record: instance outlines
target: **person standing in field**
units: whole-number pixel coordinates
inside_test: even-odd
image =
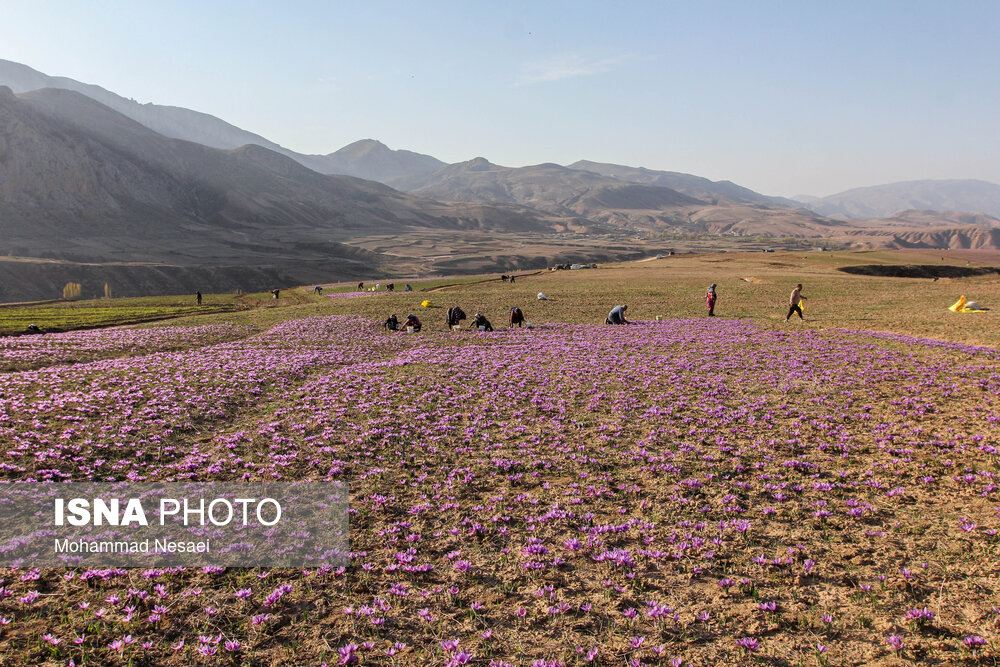
[[[714,309],[717,299],[716,285],[714,282],[708,289],[706,295],[706,304],[708,308],[708,316],[714,316]]]
[[[196,297],[197,305],[201,305],[202,303],[202,298],[203,300],[202,294],[199,290],[196,294]]]
[[[796,285],[795,289],[791,292],[789,304],[789,310],[784,321],[788,322],[791,316],[795,313],[799,314],[800,319],[804,320],[804,318],[801,306],[801,301],[807,298],[801,293],[803,286],[801,283]]]

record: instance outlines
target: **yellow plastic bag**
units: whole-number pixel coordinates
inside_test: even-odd
[[[979,313],[988,312],[988,310],[972,308],[966,305],[966,298],[963,294],[958,301],[948,308],[953,312],[962,313]]]
[[[424,300],[420,305],[424,308],[429,308],[433,306],[432,302],[429,300]]]

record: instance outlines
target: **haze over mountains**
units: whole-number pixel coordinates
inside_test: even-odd
[[[920,180],[858,188],[821,198],[799,198],[802,203],[820,214],[848,219],[883,218],[908,210],[979,212],[992,216],[1000,216],[1000,185],[981,180],[955,179],[951,180]]]
[[[503,202],[527,206],[556,215],[578,217],[619,229],[653,233],[669,231],[690,233],[811,237],[824,237],[843,223],[824,218],[804,209],[772,204],[769,198],[730,183],[715,183],[695,176],[638,170],[612,165],[587,164],[612,169],[623,175],[638,174],[644,179],[650,174],[662,174],[692,194],[651,182],[632,181],[590,171],[550,164],[511,168],[492,164],[483,157],[455,164],[433,173],[402,180],[400,186],[413,193],[450,201]]]
[[[687,195],[712,203],[723,201],[745,204],[758,204],[797,207],[801,206],[800,202],[783,198],[766,196],[728,181],[715,181],[684,173],[652,170],[584,160],[580,160],[568,166],[572,169],[584,170],[627,181],[670,188]]]
[[[49,76],[22,64],[0,59],[0,83],[19,93],[48,87],[73,90],[98,101],[164,136],[191,141],[215,148],[230,149],[254,143],[287,156],[320,173],[349,175],[381,182],[400,189],[412,189],[416,177],[432,173],[449,165],[431,156],[404,150],[393,150],[373,139],[360,140],[327,155],[305,155],[287,149],[261,136],[237,127],[211,115],[178,107],[136,102],[91,84],[81,83],[69,78]],[[580,160],[568,165],[569,169],[588,171],[626,181],[669,188],[712,204],[723,201],[741,204],[758,204],[797,207],[804,205],[819,214],[852,219],[889,217],[905,209],[978,212],[1000,217],[1000,185],[978,180],[936,180],[912,181],[854,189],[826,197],[801,196],[793,199],[763,195],[728,181],[714,181],[688,174]]]
[[[547,164],[518,168],[508,168],[493,164],[482,157],[452,165],[435,172],[402,180],[398,185],[407,191],[453,201],[490,201],[523,204],[561,214],[582,214],[589,209],[588,203],[610,208],[651,208],[705,205],[702,201],[665,187],[645,186],[553,164]]]
[[[378,252],[362,250],[357,242],[364,238],[413,238],[413,234],[457,239],[444,266],[462,270],[462,234],[477,233],[537,236],[621,237],[696,234],[733,238],[788,237],[863,246],[1000,248],[1000,186],[981,181],[920,181],[857,189],[824,198],[799,201],[764,195],[728,181],[713,181],[693,175],[581,160],[567,166],[545,164],[515,168],[496,165],[483,158],[450,165],[425,154],[390,149],[376,140],[361,140],[327,155],[302,155],[210,115],[176,107],[137,103],[93,85],[45,75],[21,64],[0,60],[0,254],[89,263],[160,264],[147,284],[131,274],[129,280],[147,294],[164,288],[189,290],[185,270],[204,292],[206,281],[229,287],[237,280],[251,290],[282,282],[301,282],[376,274],[399,261],[383,243]],[[493,254],[467,266],[504,268],[518,262],[543,265],[553,257]],[[617,246],[621,258],[642,248]]]
[[[372,140],[359,141],[328,155],[304,155],[287,149],[261,136],[242,129],[211,115],[179,107],[137,102],[123,97],[95,85],[82,83],[69,78],[48,76],[22,64],[0,59],[0,83],[19,93],[48,88],[71,90],[91,98],[166,137],[185,140],[220,149],[232,149],[251,144],[265,147],[289,157],[309,168],[324,174],[341,174],[385,182],[400,177],[439,169],[446,164],[432,157],[407,151],[392,151],[379,142]]]

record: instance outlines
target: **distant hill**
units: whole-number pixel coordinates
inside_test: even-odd
[[[1000,219],[981,213],[972,213],[953,211],[906,210],[889,217],[854,221],[852,225],[862,227],[894,228],[901,227],[911,228],[978,227],[993,229],[1000,228]]]
[[[401,179],[431,173],[445,167],[445,163],[431,156],[405,150],[392,150],[377,140],[365,139],[353,143],[325,156],[310,156],[304,163],[322,173],[350,175],[393,185]]]
[[[493,164],[484,158],[480,157],[469,161],[448,166],[433,173],[400,181],[399,186],[410,192],[450,201],[500,202],[525,205],[558,214],[583,215],[595,209],[617,208],[652,209],[689,206],[703,206],[704,202],[665,187],[633,184],[593,173],[549,163],[529,167],[511,168]]]
[[[783,206],[797,208],[801,206],[799,202],[783,198],[766,196],[728,181],[715,181],[685,173],[653,170],[585,160],[581,160],[567,166],[571,169],[584,170],[625,181],[670,188],[684,194],[714,204],[725,202]]]
[[[935,248],[993,250],[1000,248],[1000,219],[978,213],[907,210],[887,218],[849,221],[840,231],[839,241],[857,247],[882,248]]]
[[[858,248],[913,248],[995,250],[1000,249],[1000,229],[979,227],[940,227],[938,228],[906,229],[895,229],[875,228],[867,229],[847,228],[834,240]]]
[[[377,141],[361,140],[328,155],[305,155],[285,148],[261,136],[242,129],[211,115],[184,108],[147,103],[141,104],[131,99],[127,99],[98,86],[79,82],[69,78],[49,76],[20,63],[0,59],[0,84],[9,87],[17,94],[45,88],[70,90],[87,96],[166,137],[185,140],[220,149],[232,149],[250,144],[264,147],[291,158],[299,163],[323,174],[339,174],[383,182],[401,177],[435,171],[446,164],[432,157],[408,151],[394,151]]]
[[[800,197],[803,205],[820,214],[848,219],[886,218],[907,210],[978,212],[993,216],[1000,216],[1000,185],[980,180],[917,180],[853,189],[833,195],[809,200]]]

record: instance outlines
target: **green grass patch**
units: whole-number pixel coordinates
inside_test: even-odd
[[[32,323],[47,332],[52,332],[140,323],[188,316],[230,312],[257,307],[265,295],[204,295],[202,306],[197,305],[191,295],[175,295],[171,296],[89,300],[0,307],[0,333],[6,334],[23,332]]]
[[[56,308],[50,307],[38,307],[7,309],[0,311],[0,333],[15,333],[24,331],[31,323],[48,332],[131,324],[204,313],[232,312],[233,307],[213,306],[148,306],[126,307],[110,305],[105,307]]]

